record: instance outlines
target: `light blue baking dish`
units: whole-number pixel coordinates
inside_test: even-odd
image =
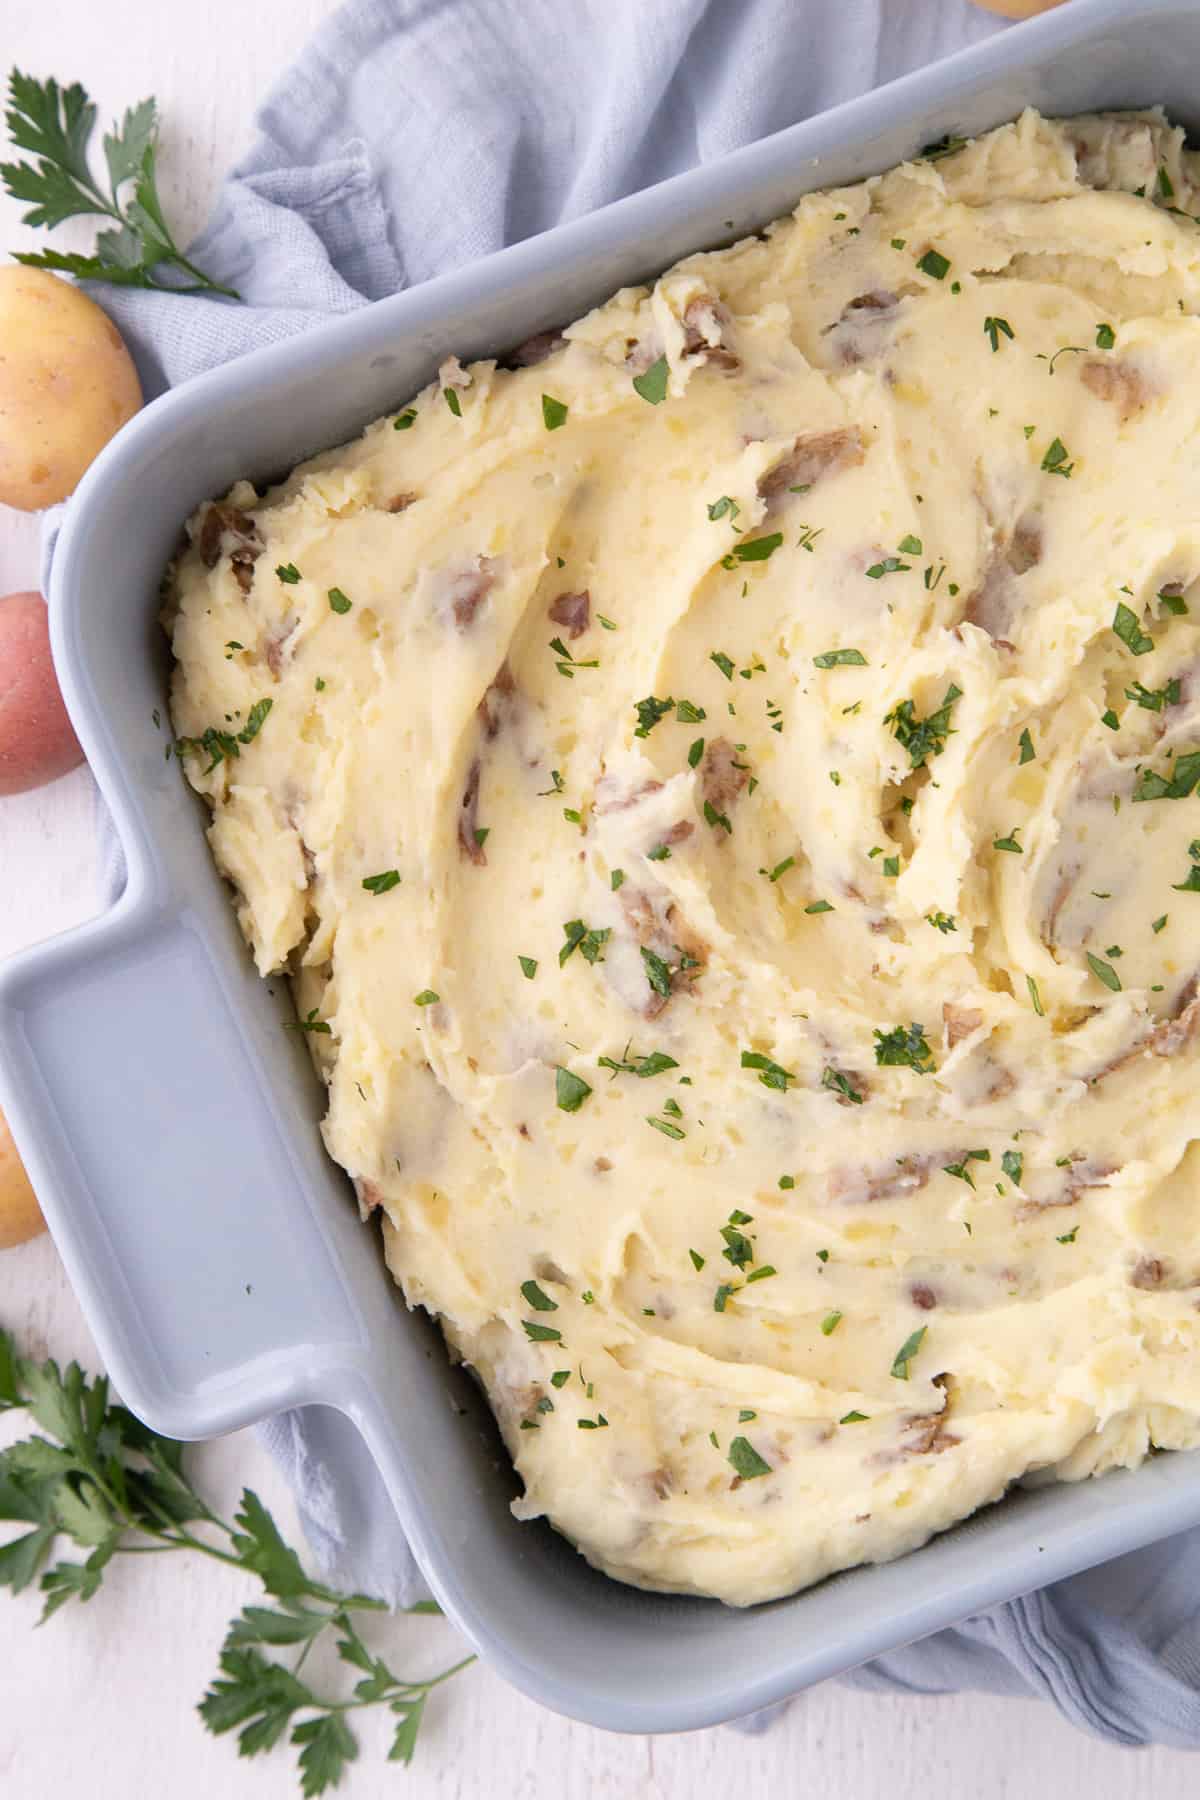
[[[362,1431],[442,1606],[501,1674],[544,1704],[601,1726],[634,1731],[687,1729],[742,1714],[982,1608],[1200,1521],[1200,1452],[1157,1457],[1136,1472],[1011,1496],[898,1563],[851,1572],[791,1599],[741,1613],[711,1603],[642,1594],[601,1577],[547,1527],[516,1524],[508,1509],[515,1479],[480,1402],[425,1317],[407,1314],[317,1134],[322,1095],[293,1032],[284,987],[257,979],[202,836],[203,815],[165,751],[166,651],[156,616],[158,583],[186,514],[240,476],[272,477],[409,398],[449,351],[468,359],[516,344],[696,249],[732,240],[790,208],[804,191],[883,170],[947,132],[974,134],[1034,104],[1051,114],[1162,102],[1183,123],[1199,126],[1200,0],[1075,0],[1072,5],[712,165],[184,386],[148,408],[123,431],[82,483],[58,545],[51,598],[54,653],[72,719],[115,819],[129,864],[129,888],[106,917],[17,958],[0,973],[0,1097],[105,1361],[126,1401],[155,1428],[189,1439],[218,1434],[298,1403],[336,1408]]]

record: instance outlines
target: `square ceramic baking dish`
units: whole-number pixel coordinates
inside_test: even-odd
[[[638,1731],[695,1728],[744,1713],[996,1602],[1200,1521],[1200,1452],[1159,1456],[1135,1472],[1013,1494],[900,1562],[852,1571],[793,1598],[747,1611],[627,1589],[599,1575],[546,1526],[515,1523],[508,1509],[516,1481],[483,1406],[423,1315],[408,1315],[317,1134],[323,1096],[294,1033],[284,984],[257,979],[203,838],[204,813],[165,751],[167,655],[156,617],[158,584],[184,517],[239,476],[271,478],[407,400],[451,351],[467,359],[498,351],[582,311],[689,252],[733,240],[789,209],[805,191],[882,171],[945,133],[975,134],[1034,104],[1050,114],[1162,102],[1183,124],[1199,126],[1200,0],[1075,0],[1073,5],[726,158],[486,260],[190,382],[149,407],[122,432],[81,484],[57,548],[51,602],[55,658],[73,721],[115,820],[130,868],[127,891],[106,917],[17,958],[0,973],[0,1097],[107,1366],[126,1401],[155,1428],[189,1439],[218,1434],[298,1403],[337,1409],[362,1432],[442,1606],[506,1678],[550,1707],[606,1727]]]

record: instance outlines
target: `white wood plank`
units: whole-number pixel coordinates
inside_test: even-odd
[[[1038,1704],[965,1696],[933,1701],[863,1696],[829,1684],[800,1699],[766,1735],[748,1738],[727,1729],[659,1740],[617,1738],[556,1718],[515,1695],[487,1672],[472,1670],[442,1693],[409,1775],[383,1764],[383,1730],[365,1728],[363,1758],[342,1791],[353,1797],[404,1791],[418,1800],[626,1800],[688,1800],[701,1793],[915,1800],[962,1794],[978,1800],[1021,1800],[1045,1786],[1059,1800],[1181,1800],[1194,1789],[1194,1761],[1180,1752],[1123,1752],[1081,1737]],[[273,1800],[299,1792],[286,1754],[247,1764],[203,1731],[192,1709],[212,1673],[224,1626],[253,1588],[217,1564],[171,1557],[128,1559],[94,1603],[33,1632],[36,1601],[0,1599],[0,1790],[7,1800],[38,1800],[73,1792],[104,1800],[163,1791],[180,1800]],[[4,49],[31,73],[83,80],[107,115],[153,91],[163,107],[163,195],[183,237],[201,222],[220,171],[249,139],[254,103],[334,0],[193,0],[188,6],[138,0],[4,0]],[[75,923],[93,910],[92,803],[87,777],[77,774],[36,795],[0,802],[0,954]],[[0,1256],[0,1315],[37,1352],[91,1359],[91,1343],[48,1239]],[[291,1524],[288,1497],[251,1434],[242,1433],[194,1453],[204,1484],[227,1514],[242,1483],[251,1483]],[[390,1622],[384,1635],[397,1666],[430,1671],[455,1655],[454,1632],[435,1621]],[[36,523],[0,511],[0,593],[36,583]],[[15,250],[30,242],[12,202],[0,196],[0,244]],[[83,227],[59,235],[63,247],[88,241]]]

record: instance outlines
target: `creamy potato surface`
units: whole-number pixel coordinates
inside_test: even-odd
[[[445,363],[437,384],[260,499],[246,483],[197,514],[170,578],[178,751],[213,810],[211,840],[260,970],[294,975],[300,1023],[329,1090],[326,1143],[383,1225],[390,1268],[484,1381],[525,1488],[518,1513],[547,1516],[600,1568],[626,1581],[752,1603],[913,1547],[1035,1470],[1072,1479],[1200,1440],[1200,1049],[1200,433],[1200,196],[1181,136],[1154,114],[1052,122],[1033,115],[860,185],[813,195],[761,237],[691,259],[499,365]]]

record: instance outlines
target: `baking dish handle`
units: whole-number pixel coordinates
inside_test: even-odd
[[[249,1007],[229,986],[255,980],[243,957],[220,966],[186,916],[152,913],[124,903],[104,918],[24,953],[0,969],[0,1101],[103,1357],[125,1401],[157,1429],[178,1436],[202,1436],[309,1398],[332,1361],[344,1361],[365,1343],[366,1328],[339,1269],[339,1215],[357,1236],[358,1224],[339,1191],[332,1206],[318,1204],[321,1188],[345,1186],[320,1150],[313,1079],[301,1068],[293,1095],[274,1095],[264,1076],[255,1033],[279,1033],[285,1020],[256,981],[260,1005]]]

